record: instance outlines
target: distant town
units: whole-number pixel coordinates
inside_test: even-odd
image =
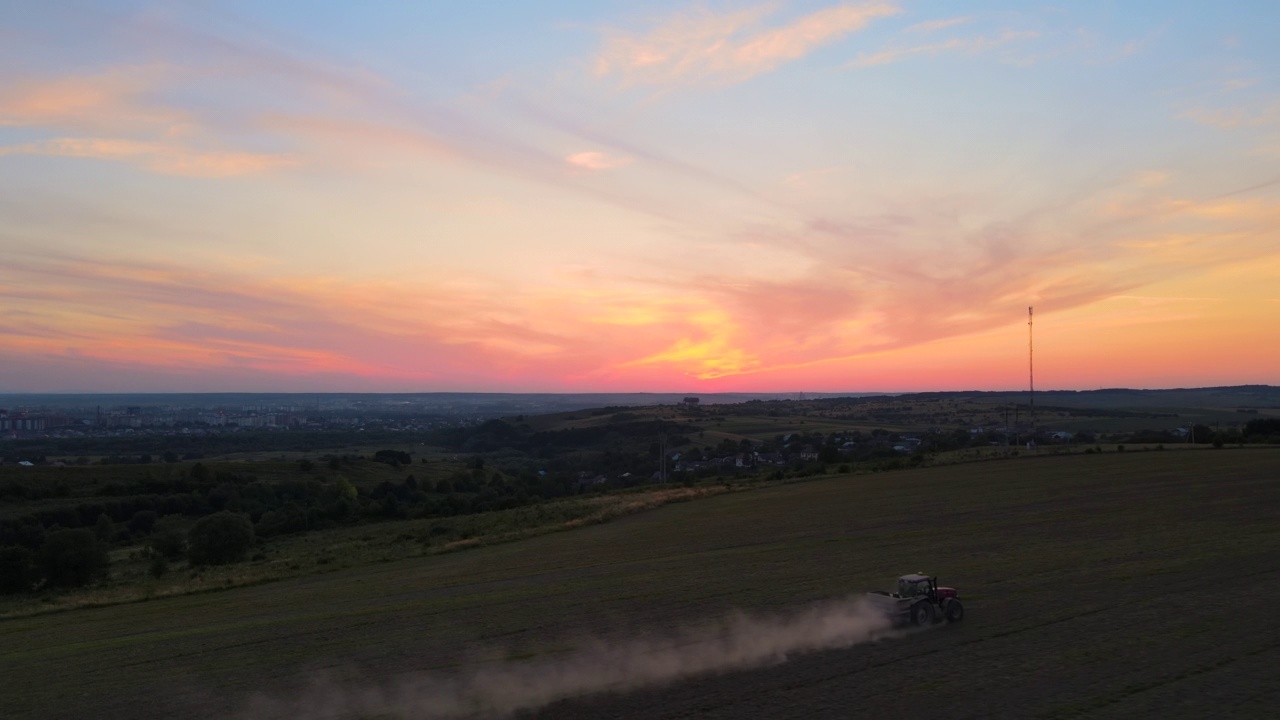
[[[159,435],[196,435],[237,431],[249,428],[261,430],[347,430],[374,427],[380,430],[410,432],[465,425],[496,417],[546,414],[606,406],[647,406],[684,402],[686,394],[636,393],[604,394],[427,393],[423,394],[258,394],[0,395],[0,439],[99,437],[142,434]],[[821,398],[843,396],[835,393],[733,393],[700,396],[701,403],[728,404],[753,400]]]

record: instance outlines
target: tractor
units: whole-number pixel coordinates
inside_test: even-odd
[[[910,626],[927,627],[943,619],[950,623],[958,622],[964,618],[964,610],[955,588],[937,586],[936,577],[920,574],[909,574],[899,577],[897,592],[873,591],[868,593],[868,598],[875,607],[886,615],[897,626]]]

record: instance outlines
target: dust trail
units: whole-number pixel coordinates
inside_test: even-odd
[[[387,684],[316,679],[312,688],[291,699],[256,697],[242,716],[247,720],[265,720],[279,718],[310,718],[318,720],[346,720],[350,718],[387,717],[422,720],[470,717],[496,718],[542,707],[558,700],[601,692],[617,692],[670,683],[690,676],[758,667],[783,662],[795,654],[847,647],[893,635],[889,622],[862,597],[811,605],[791,612],[770,615],[737,613],[723,620],[660,637],[609,642],[593,641],[564,657],[527,663],[509,662],[459,678],[425,674]]]

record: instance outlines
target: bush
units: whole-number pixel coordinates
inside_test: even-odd
[[[227,564],[244,560],[254,542],[254,532],[252,524],[246,516],[231,512],[223,511],[205,517],[196,522],[188,534],[188,552],[191,565],[210,565]]]
[[[93,532],[87,529],[69,529],[49,533],[40,554],[40,568],[49,586],[57,587],[76,587],[88,584],[105,573],[108,563],[105,546],[100,544]]]
[[[7,546],[0,549],[0,594],[11,594],[29,591],[36,580],[35,555],[25,547],[17,546]]]

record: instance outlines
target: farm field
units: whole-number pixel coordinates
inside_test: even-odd
[[[969,612],[964,623],[864,645],[801,655],[779,665],[691,678],[660,687],[566,699],[521,715],[542,718],[652,717],[770,718],[861,715],[983,717],[1258,717],[1280,701],[1273,668],[1280,666],[1280,624],[1272,601],[1280,591],[1280,452],[1269,448],[1032,457],[827,479],[719,495],[576,530],[454,554],[395,561],[206,594],[0,620],[0,703],[6,718],[293,717],[316,715],[313,699],[352,698],[365,716],[395,716],[397,689],[489,669],[570,658],[593,640],[616,641],[677,631],[737,610],[779,612],[888,585],[902,572],[927,571],[959,589]]]

